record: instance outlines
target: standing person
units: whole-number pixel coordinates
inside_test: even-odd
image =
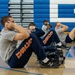
[[[75,37],[75,28],[73,28],[69,34],[70,35],[68,35],[64,33],[68,28],[68,26],[60,23],[61,22],[56,22],[55,26],[55,30],[59,38],[62,43],[72,43],[70,42],[74,41]]]
[[[36,35],[33,34],[28,32],[26,29],[21,26],[17,25],[14,21],[14,19],[10,16],[4,16],[1,20],[1,22],[3,26],[3,28],[1,32],[0,39],[0,55],[3,60],[12,68],[20,68],[24,67],[27,63],[29,59],[31,56],[32,52],[34,52],[40,60],[40,63],[41,67],[58,67],[59,64],[58,64],[52,60],[48,58],[47,57],[44,51],[39,42],[38,37],[37,39]],[[18,48],[16,48],[17,44],[18,39],[19,40],[23,40],[22,41]],[[18,32],[13,31],[15,30]]]
[[[52,27],[47,20],[44,20],[42,27],[42,29],[45,33],[44,36],[50,31],[50,27],[51,29]]]

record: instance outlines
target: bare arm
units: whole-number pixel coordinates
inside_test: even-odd
[[[48,24],[46,30],[50,29],[50,26]]]
[[[69,27],[63,24],[59,23],[62,28],[62,32],[66,31],[68,28]]]
[[[26,39],[30,36],[27,29],[23,28],[23,27],[18,25],[15,23],[8,22],[7,25],[8,30],[10,27],[10,29],[14,29],[18,31],[18,34],[17,32],[13,40],[21,40]]]
[[[28,33],[27,29],[23,28],[23,27],[16,24],[14,24],[14,29],[15,29],[20,33],[17,33],[14,39],[15,40],[20,40],[27,39],[29,37],[29,33]]]

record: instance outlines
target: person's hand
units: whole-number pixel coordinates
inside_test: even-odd
[[[48,23],[47,28],[51,28],[49,24]]]
[[[27,30],[27,31],[30,35],[31,31],[31,30]]]
[[[61,26],[61,23],[59,21],[56,26],[59,27]]]
[[[31,26],[28,28],[32,31],[35,30],[36,26]]]
[[[47,25],[48,28],[52,28],[52,25],[50,24]]]
[[[60,25],[62,23],[58,22],[57,25]]]

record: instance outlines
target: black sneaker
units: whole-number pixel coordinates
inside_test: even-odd
[[[41,68],[59,68],[59,64],[58,64],[55,62],[48,61],[47,63],[41,62],[40,63]]]
[[[64,49],[65,49],[69,48],[65,45],[62,45],[63,50]]]
[[[65,64],[65,57],[63,57],[63,62],[62,60],[61,64]]]
[[[66,49],[70,48],[65,45],[60,45],[62,46],[57,45],[56,48],[59,50],[64,49],[68,50]]]
[[[62,44],[61,46],[57,45],[56,47],[58,50],[62,50]]]
[[[61,46],[57,45],[55,46],[58,48],[62,48],[62,44]]]

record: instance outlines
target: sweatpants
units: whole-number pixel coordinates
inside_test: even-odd
[[[53,42],[59,43],[60,41],[55,31],[54,30],[50,30],[52,31],[49,31],[43,39],[42,38],[43,45],[47,46],[51,44]]]
[[[8,62],[8,65],[12,68],[20,68],[24,67],[27,63],[32,54],[33,51],[37,56],[38,60],[39,58],[40,60],[41,61],[46,58],[45,50],[44,50],[39,42],[39,41],[36,35],[32,33],[31,33],[29,38],[24,40],[14,52]]]

